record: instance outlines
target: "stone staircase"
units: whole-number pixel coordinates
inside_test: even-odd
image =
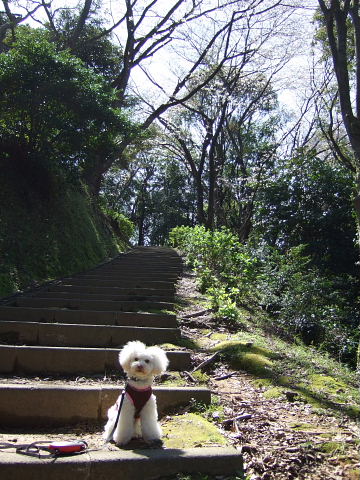
[[[100,431],[105,422],[107,409],[114,403],[121,389],[118,385],[87,381],[88,376],[102,376],[119,372],[118,351],[128,340],[140,340],[147,344],[176,344],[181,336],[175,315],[163,312],[173,309],[176,282],[182,270],[181,260],[174,250],[162,247],[137,247],[111,261],[85,273],[53,283],[21,296],[15,296],[0,306],[0,442],[12,435],[13,430],[21,437],[22,429],[46,429],[50,433],[52,428],[88,423],[98,425]],[[50,479],[100,480],[118,476],[125,480],[153,479],[182,472],[201,472],[222,475],[234,473],[242,468],[242,457],[232,448],[153,449],[108,451],[106,447],[75,456],[58,458],[54,461],[22,456],[10,450],[0,451],[0,474],[2,480],[18,479],[35,480]],[[211,397],[208,388],[156,386],[155,391],[160,415],[189,403],[191,399],[203,403],[210,403]],[[167,351],[171,370],[188,370],[191,363],[190,353],[182,350]],[[48,375],[60,376],[56,382],[45,382]],[[83,380],[81,384],[68,380],[81,375]]]

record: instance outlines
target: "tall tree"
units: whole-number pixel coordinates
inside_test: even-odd
[[[120,69],[111,81],[112,86],[116,89],[119,105],[125,105],[131,78],[135,69],[145,71],[145,76],[158,90],[153,99],[150,110],[142,118],[141,129],[145,130],[168,109],[184,103],[211,81],[224,65],[230,64],[235,58],[245,62],[264,46],[270,37],[270,33],[274,28],[278,29],[288,21],[289,14],[295,7],[284,5],[282,0],[225,0],[221,2],[214,0],[174,0],[167,2],[160,0],[123,0],[117,4],[112,16],[107,17],[107,26],[90,36],[84,36],[85,29],[98,8],[98,3],[94,0],[83,0],[76,11],[76,18],[71,24],[66,36],[62,35],[62,24],[59,19],[67,7],[56,8],[55,2],[31,0],[16,2],[16,8],[22,7],[23,15],[16,20],[7,0],[3,0],[6,14],[6,21],[2,31],[10,31],[16,36],[16,25],[30,17],[38,21],[44,21],[38,14],[40,10],[46,21],[46,26],[53,34],[54,41],[61,39],[65,47],[75,52],[79,40],[86,38],[85,44],[89,45],[102,37],[113,33],[119,40],[122,50],[119,60]],[[104,173],[114,164],[115,158],[96,156],[85,173],[85,177],[92,191],[98,194]],[[164,61],[164,57],[170,53],[177,56],[178,63],[177,72],[169,86],[161,75],[156,79],[148,68],[152,60]],[[192,81],[214,50],[216,51],[216,67],[197,83]],[[273,62],[275,54],[282,58],[287,47],[283,41],[281,52],[279,43],[273,42],[271,46],[272,58],[268,57],[270,48],[257,64],[260,70],[266,57]],[[133,141],[134,137],[130,135],[119,143],[117,157],[121,157],[124,151]]]
[[[276,97],[269,80],[259,75],[249,75],[249,65],[247,69],[241,67],[223,68],[208,86],[197,93],[172,116],[162,120],[169,133],[166,148],[186,166],[193,180],[197,201],[197,222],[206,226],[210,229],[224,225],[228,226],[238,233],[242,240],[246,240],[250,230],[249,226],[255,190],[255,176],[258,182],[264,173],[265,164],[274,153],[274,149],[267,144],[268,148],[263,148],[271,135],[266,134],[266,125],[276,105]]]
[[[327,39],[335,72],[340,109],[344,127],[352,149],[352,155],[346,156],[341,151],[340,145],[336,145],[339,152],[339,158],[344,160],[344,163],[353,175],[355,182],[355,193],[354,204],[357,220],[359,248],[360,246],[360,9],[359,0],[318,0],[326,29]],[[360,344],[359,342],[358,355],[358,367],[360,364]]]
[[[58,52],[55,45],[49,41],[47,31],[22,27],[17,33],[17,41],[12,43],[11,51],[0,54],[0,151],[2,161],[8,164],[9,170],[17,167],[35,177],[37,171],[53,171],[65,175],[71,172],[77,175],[85,168],[89,159],[99,152],[104,156],[112,156],[116,146],[116,139],[130,132],[130,123],[119,109],[113,108],[116,98],[113,90],[104,80],[102,76],[85,67],[82,62],[65,51]]]
[[[360,240],[360,9],[358,0],[332,0],[328,1],[318,0],[326,28],[327,38],[337,82],[337,88],[342,118],[347,135],[352,148],[353,155],[345,156],[345,164],[354,176],[356,188],[354,204],[357,215],[358,232]],[[354,101],[351,100],[354,94]]]

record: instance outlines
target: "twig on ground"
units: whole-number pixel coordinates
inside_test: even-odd
[[[213,312],[213,309],[211,308],[209,309],[203,310],[199,312],[191,313],[193,314],[184,315],[182,318],[186,319],[191,318],[193,318],[211,313]]]
[[[236,372],[231,372],[233,373],[226,374],[216,377],[214,377],[214,380],[218,381],[222,380],[227,379],[236,375],[238,375],[238,373]]]
[[[222,425],[228,425],[234,423],[235,425],[236,421],[242,421],[251,419],[254,416],[251,414],[244,414],[231,418],[227,419],[223,421],[222,420]]]
[[[219,353],[220,352],[216,352],[216,353],[206,360],[201,363],[190,372],[193,373],[198,370],[203,368],[211,363],[218,357]]]
[[[196,383],[197,383],[197,380],[192,376],[190,372],[186,371],[183,372],[184,374],[191,382]]]

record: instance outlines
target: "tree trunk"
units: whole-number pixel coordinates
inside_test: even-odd
[[[197,223],[201,225],[205,225],[206,221],[206,219],[204,209],[204,195],[203,186],[202,182],[201,175],[197,175],[194,179],[194,183],[196,195],[196,215]]]

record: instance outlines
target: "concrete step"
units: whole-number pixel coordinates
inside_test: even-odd
[[[22,307],[43,308],[53,307],[70,309],[83,310],[117,311],[130,312],[140,312],[138,311],[149,312],[152,310],[171,310],[173,307],[173,303],[157,302],[122,301],[91,299],[83,299],[69,298],[65,295],[63,298],[59,297],[52,298],[39,296],[35,297],[24,296],[16,298],[10,305]]]
[[[125,269],[128,271],[135,271],[139,272],[143,271],[147,273],[151,272],[162,273],[173,273],[178,275],[182,270],[182,264],[169,264],[166,262],[159,263],[149,262],[135,262],[133,259],[128,261],[114,261],[105,265],[101,265],[87,271],[90,273],[98,271],[105,272],[121,272]]]
[[[242,478],[243,464],[242,457],[237,450],[227,447],[221,448],[210,447],[206,448],[196,448],[180,450],[176,449],[147,449],[143,450],[93,451],[75,456],[59,458],[54,461],[25,456],[14,453],[4,452],[0,453],[0,470],[4,480],[105,480],[122,478],[120,480],[153,480],[170,475],[198,473],[223,476],[232,475],[238,472],[238,478]]]
[[[168,299],[174,299],[174,291],[166,289],[143,288],[133,287],[109,287],[90,285],[85,286],[81,285],[68,285],[61,283],[47,286],[47,291],[64,291],[64,289],[67,291],[83,293],[119,295],[141,296],[141,297],[145,296],[150,298],[158,296],[164,296]]]
[[[170,293],[175,292],[175,287],[173,282],[160,281],[154,280],[150,280],[146,277],[142,278],[141,277],[132,279],[122,278],[115,280],[87,279],[83,279],[79,277],[64,278],[61,282],[65,285],[72,285],[95,286],[111,287],[134,288],[151,288],[160,290],[166,290]]]
[[[0,343],[19,345],[66,346],[85,347],[117,347],[122,345],[129,341],[135,340],[139,340],[149,345],[168,343],[176,344],[180,336],[178,328],[161,328],[139,327],[97,325],[83,324],[85,325],[30,322],[0,321]]]
[[[105,300],[119,302],[145,302],[151,304],[159,302],[170,304],[173,308],[174,303],[174,299],[170,297],[160,296],[151,296],[129,295],[117,295],[97,293],[89,293],[77,292],[70,289],[67,290],[65,286],[63,288],[55,291],[47,291],[41,290],[27,294],[35,297],[46,298],[64,298],[68,299],[91,300]]]
[[[2,321],[35,322],[39,322],[77,324],[81,324],[125,326],[152,327],[160,328],[164,327],[169,328],[174,328],[178,326],[177,322],[176,315],[170,314],[138,312],[105,311],[89,310],[73,310],[50,308],[36,308],[26,307],[0,306],[0,327]]]
[[[96,385],[92,386],[79,386],[57,385],[46,386],[34,383],[22,385],[7,383],[9,384],[0,384],[0,424],[2,428],[13,427],[35,427],[46,426],[51,427],[75,424],[86,422],[103,424],[107,417],[107,409],[115,403],[123,388],[106,385],[100,387]],[[164,415],[168,410],[188,404],[191,399],[199,403],[210,404],[210,392],[207,388],[177,387],[159,387],[153,389],[157,399],[159,416]]]
[[[32,374],[41,375],[58,374],[65,375],[88,374],[103,374],[107,372],[120,370],[118,358],[119,353],[119,349],[59,347],[27,346],[0,345],[0,374],[8,374],[21,375]],[[188,370],[190,366],[190,353],[183,351],[166,351],[169,362],[169,370]]]
[[[113,267],[110,269],[99,269],[91,271],[86,272],[76,275],[76,277],[83,278],[103,277],[112,279],[113,278],[117,278],[124,277],[128,278],[145,277],[149,277],[156,280],[167,281],[176,281],[180,275],[176,272],[157,271],[150,267],[146,269],[142,268],[135,268],[130,265],[122,268],[117,268]]]

